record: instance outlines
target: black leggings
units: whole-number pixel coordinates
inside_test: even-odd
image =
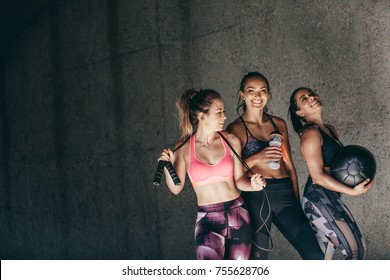
[[[244,200],[249,212],[254,230],[252,241],[252,247],[250,259],[267,259],[268,255],[270,239],[269,232],[273,222],[284,236],[298,252],[302,259],[324,259],[324,255],[318,243],[310,224],[294,194],[292,182],[290,178],[284,178],[282,179],[266,179],[267,184],[265,191],[245,192],[241,192],[241,195]]]

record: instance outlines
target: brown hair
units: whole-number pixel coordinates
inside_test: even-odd
[[[304,90],[308,91],[309,93],[313,93],[313,90],[308,87],[299,87],[293,91],[290,97],[290,101],[289,112],[292,124],[295,131],[299,134],[300,134],[305,126],[306,122],[305,118],[303,117],[298,116],[296,112],[300,109],[299,108],[296,100],[296,96],[299,91]]]
[[[179,111],[179,120],[182,131],[181,139],[185,139],[195,133],[198,127],[198,114],[201,112],[207,114],[213,102],[217,99],[221,99],[221,95],[214,90],[210,89],[200,89],[198,92],[194,89],[187,89],[185,93],[178,98],[176,105]]]

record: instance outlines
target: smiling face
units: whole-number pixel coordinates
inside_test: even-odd
[[[295,101],[297,105],[298,111],[297,109],[296,113],[299,117],[303,117],[305,118],[310,115],[314,114],[322,110],[322,104],[319,97],[316,93],[311,90],[307,89],[303,89],[299,91],[298,91],[295,96]]]
[[[252,77],[247,79],[243,91],[240,91],[240,95],[245,103],[247,109],[259,109],[263,110],[266,106],[270,96],[266,81],[257,77]]]
[[[199,123],[202,124],[209,129],[213,131],[219,131],[223,130],[225,121],[226,119],[224,106],[223,101],[219,99],[215,99],[210,107],[210,108],[207,114],[202,113],[199,115],[200,121]]]

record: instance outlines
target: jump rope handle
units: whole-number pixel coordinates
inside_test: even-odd
[[[157,169],[155,173],[155,177],[154,178],[153,183],[155,186],[159,186],[161,181],[162,176],[164,172],[164,167],[166,167],[175,185],[175,186],[179,186],[181,183],[180,179],[179,179],[175,170],[171,162],[164,161],[160,160],[158,163]],[[181,148],[190,138],[191,137],[187,137],[180,145],[173,150],[173,152],[174,152]]]
[[[171,162],[159,160],[158,163],[154,178],[153,183],[155,186],[159,186],[161,181],[161,179],[164,173],[164,167],[166,167],[175,185],[178,186],[182,183],[181,182],[177,175],[175,170]]]
[[[165,161],[159,160],[158,163],[156,171],[154,177],[153,183],[155,186],[159,186],[161,181],[162,175],[163,177],[164,167],[166,163]]]

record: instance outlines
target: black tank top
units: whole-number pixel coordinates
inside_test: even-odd
[[[258,153],[264,149],[269,146],[269,145],[268,141],[264,141],[259,139],[252,135],[252,134],[246,125],[244,120],[241,116],[240,119],[245,127],[247,140],[242,150],[242,157],[245,159],[253,155],[254,154]],[[275,130],[277,133],[281,134],[279,130],[272,119],[267,113],[266,115],[271,121],[273,125]]]
[[[321,135],[323,140],[322,147],[321,145],[322,155],[325,168],[326,167],[330,167],[334,158],[341,149],[343,145],[339,140],[332,130],[332,129],[327,126],[332,135],[332,137],[331,137],[317,125],[315,124],[310,124],[305,127],[313,126],[317,128]]]

